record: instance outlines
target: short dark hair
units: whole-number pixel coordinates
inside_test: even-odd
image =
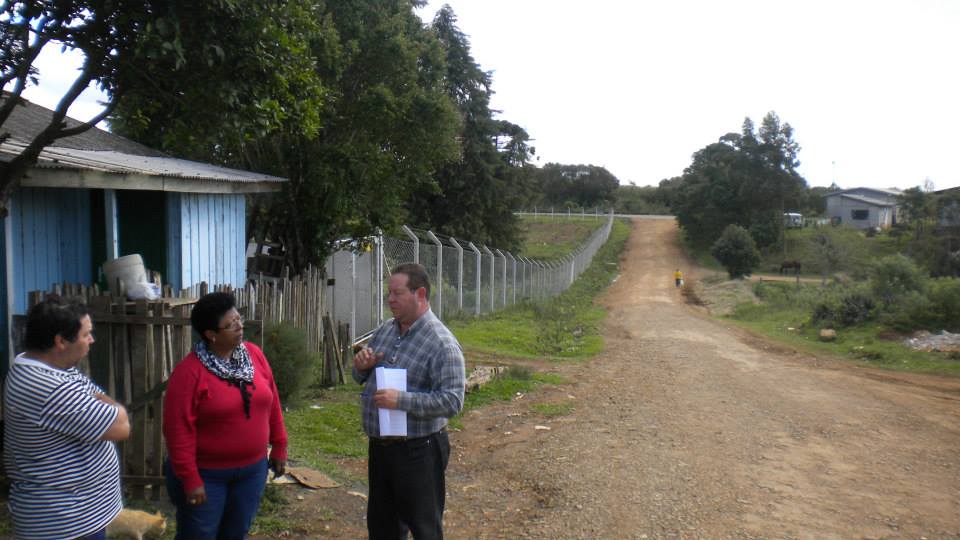
[[[29,309],[26,318],[25,331],[23,343],[25,350],[44,351],[54,347],[57,334],[69,342],[75,342],[82,325],[82,318],[90,314],[88,307],[79,301],[66,299],[56,295],[48,295],[45,299]]]
[[[214,292],[203,296],[196,303],[192,309],[191,314],[191,324],[193,328],[205,342],[206,340],[205,331],[212,330],[216,332],[220,330],[220,321],[226,313],[236,306],[236,299],[232,293],[224,292]]]
[[[430,283],[428,274],[424,266],[417,263],[401,263],[392,270],[391,275],[398,274],[405,274],[408,278],[407,286],[411,293],[422,287],[426,289],[426,295],[429,300],[430,296]]]

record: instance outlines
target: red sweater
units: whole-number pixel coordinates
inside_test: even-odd
[[[277,390],[270,367],[262,351],[254,344],[246,342],[254,369],[254,388],[251,388],[250,419],[246,418],[240,388],[217,377],[204,367],[195,353],[191,352],[175,368],[169,378],[164,401],[163,420],[163,432],[174,474],[182,482],[185,492],[189,492],[204,484],[197,469],[222,469],[248,466],[264,458],[268,442],[273,446],[269,458],[286,461],[287,437]]]

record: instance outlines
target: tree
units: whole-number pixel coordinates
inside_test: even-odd
[[[758,131],[749,117],[745,119],[740,133],[728,133],[712,144],[695,153],[691,165],[685,170],[680,184],[676,189],[672,207],[678,221],[694,244],[704,246],[712,244],[727,224],[737,224],[743,227],[766,231],[773,226],[779,234],[775,235],[764,234],[760,247],[766,246],[782,235],[782,215],[787,208],[797,208],[806,187],[806,181],[797,173],[799,145],[793,140],[793,129],[788,123],[782,123],[774,112],[769,112],[764,118]]]
[[[283,242],[292,271],[321,264],[339,239],[367,237],[379,228],[391,230],[408,219],[407,201],[411,193],[436,190],[435,170],[456,158],[455,138],[460,124],[444,86],[446,67],[442,45],[413,12],[414,3],[402,0],[355,0],[323,4],[307,1],[269,4],[262,9],[285,9],[271,17],[277,31],[265,37],[264,41],[296,44],[310,70],[264,69],[246,76],[275,78],[286,87],[278,96],[310,96],[302,103],[259,101],[278,121],[266,129],[242,115],[207,115],[208,101],[198,98],[176,100],[150,108],[121,108],[123,131],[139,140],[151,140],[172,153],[280,175],[288,179],[281,194],[253,199],[248,218],[248,235]],[[164,96],[193,95],[193,81],[167,78]],[[148,104],[151,88],[144,77],[136,87]],[[193,129],[197,117],[208,119],[200,130]],[[224,25],[218,32],[230,33],[233,26]]]
[[[118,85],[125,98],[111,121],[112,130],[182,158],[205,160],[245,168],[251,166],[231,153],[244,144],[284,130],[309,136],[317,133],[328,91],[315,67],[315,58],[310,46],[324,40],[328,32],[313,3],[308,0],[290,0],[283,2],[259,2],[255,0],[224,0],[216,2],[197,2],[186,5],[164,3],[158,7],[150,27],[157,29],[140,39],[137,59],[141,62]],[[179,55],[164,54],[168,48],[185,51]]]
[[[610,206],[615,202],[619,181],[615,176],[603,167],[592,165],[567,165],[555,163],[549,163],[537,171],[537,182],[541,196],[536,202],[537,205],[562,207],[568,205],[578,208],[587,208],[599,206]]]
[[[433,190],[412,191],[407,207],[413,224],[449,235],[470,238],[473,242],[493,245],[507,249],[514,249],[519,245],[520,233],[518,218],[512,213],[528,200],[532,190],[531,181],[533,168],[528,162],[535,151],[525,130],[521,127],[504,120],[496,120],[490,106],[492,75],[481,68],[471,56],[469,41],[456,24],[456,17],[450,6],[444,6],[437,13],[431,26],[443,50],[446,69],[443,82],[447,95],[455,105],[462,123],[456,138],[459,148],[459,158],[439,167],[434,176],[436,182]]]
[[[936,201],[933,195],[918,187],[913,187],[905,190],[896,197],[898,203],[900,219],[913,229],[916,239],[920,238],[930,223],[936,219],[937,211]]]
[[[670,209],[662,203],[658,195],[659,188],[651,186],[620,185],[617,189],[615,195],[616,199],[615,206],[615,212],[623,214],[642,214],[665,215],[670,213]]]
[[[86,131],[110,114],[120,96],[116,89],[134,51],[137,37],[151,31],[147,27],[152,5],[148,2],[120,1],[107,3],[88,1],[64,2],[13,1],[0,3],[0,68],[2,72],[2,88],[11,85],[9,93],[4,91],[0,112],[0,140],[6,140],[10,135],[1,129],[19,103],[28,84],[38,84],[37,71],[34,64],[43,48],[60,45],[65,50],[80,50],[84,56],[84,61],[72,85],[65,91],[46,126],[10,161],[0,161],[0,212],[6,216],[8,200],[29,167],[35,164],[42,149],[58,139]],[[90,84],[94,82],[111,97],[101,113],[89,121],[73,128],[67,128],[64,121],[71,105]]]
[[[750,274],[760,261],[760,257],[753,239],[745,228],[731,224],[726,227],[721,235],[713,245],[710,252],[726,269],[731,279],[738,279]]]
[[[680,225],[685,231],[688,239],[695,245],[703,247],[709,246],[719,237],[719,233],[729,224],[749,225],[737,199],[738,186],[741,182],[737,171],[741,167],[736,163],[742,158],[737,150],[729,141],[737,135],[731,134],[717,143],[712,144],[694,154],[692,163],[685,171],[682,182],[676,189],[672,208]]]
[[[290,107],[313,108],[318,82],[307,78],[292,84],[291,73],[304,74],[303,43],[296,32],[290,33],[297,11],[287,11],[287,5],[264,5],[253,0],[224,0],[217,2],[118,0],[109,2],[81,1],[57,2],[24,1],[0,3],[3,85],[12,85],[0,108],[0,129],[9,117],[27,85],[38,81],[34,63],[43,47],[54,46],[81,52],[84,60],[72,85],[65,92],[44,129],[10,162],[0,162],[0,206],[5,211],[7,200],[28,168],[35,163],[42,149],[58,139],[82,133],[110,115],[128,97],[135,103],[126,109],[125,119],[131,123],[156,111],[151,106],[182,108],[186,102],[207,114],[192,117],[191,128],[202,134],[209,118],[228,118],[247,127],[257,125],[259,130],[240,129],[238,137],[274,128]],[[72,128],[65,128],[64,120],[71,105],[92,82],[108,96],[102,111],[91,120]],[[189,81],[189,88],[178,94],[170,94],[171,80]]]
[[[801,197],[798,208],[801,213],[805,215],[821,216],[825,215],[826,209],[826,195],[834,191],[827,187],[816,186],[807,189]]]
[[[847,253],[840,238],[833,227],[829,228],[820,228],[816,229],[809,239],[815,261],[820,270],[822,283],[826,282],[827,277],[831,275],[838,270],[846,259]]]
[[[682,176],[676,176],[671,178],[662,180],[658,183],[657,190],[654,197],[654,201],[672,209],[675,202],[677,192],[683,181]]]

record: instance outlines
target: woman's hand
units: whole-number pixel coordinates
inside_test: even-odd
[[[204,486],[199,486],[190,492],[186,494],[186,499],[188,504],[192,506],[198,506],[203,504],[206,502],[207,498]]]
[[[280,477],[285,473],[285,469],[286,461],[272,458],[269,461],[269,468],[274,472],[274,478]]]

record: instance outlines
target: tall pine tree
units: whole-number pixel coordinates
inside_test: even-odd
[[[450,6],[444,6],[433,19],[432,28],[445,51],[446,69],[444,84],[447,94],[457,107],[461,121],[461,130],[457,137],[459,157],[438,170],[434,188],[416,193],[409,207],[412,221],[419,226],[442,233],[501,248],[514,249],[519,245],[519,225],[513,211],[523,206],[531,192],[533,167],[528,163],[535,150],[529,145],[529,136],[523,128],[504,120],[495,119],[490,107],[491,87],[491,74],[483,70],[471,56],[468,38],[456,25],[456,17]]]

